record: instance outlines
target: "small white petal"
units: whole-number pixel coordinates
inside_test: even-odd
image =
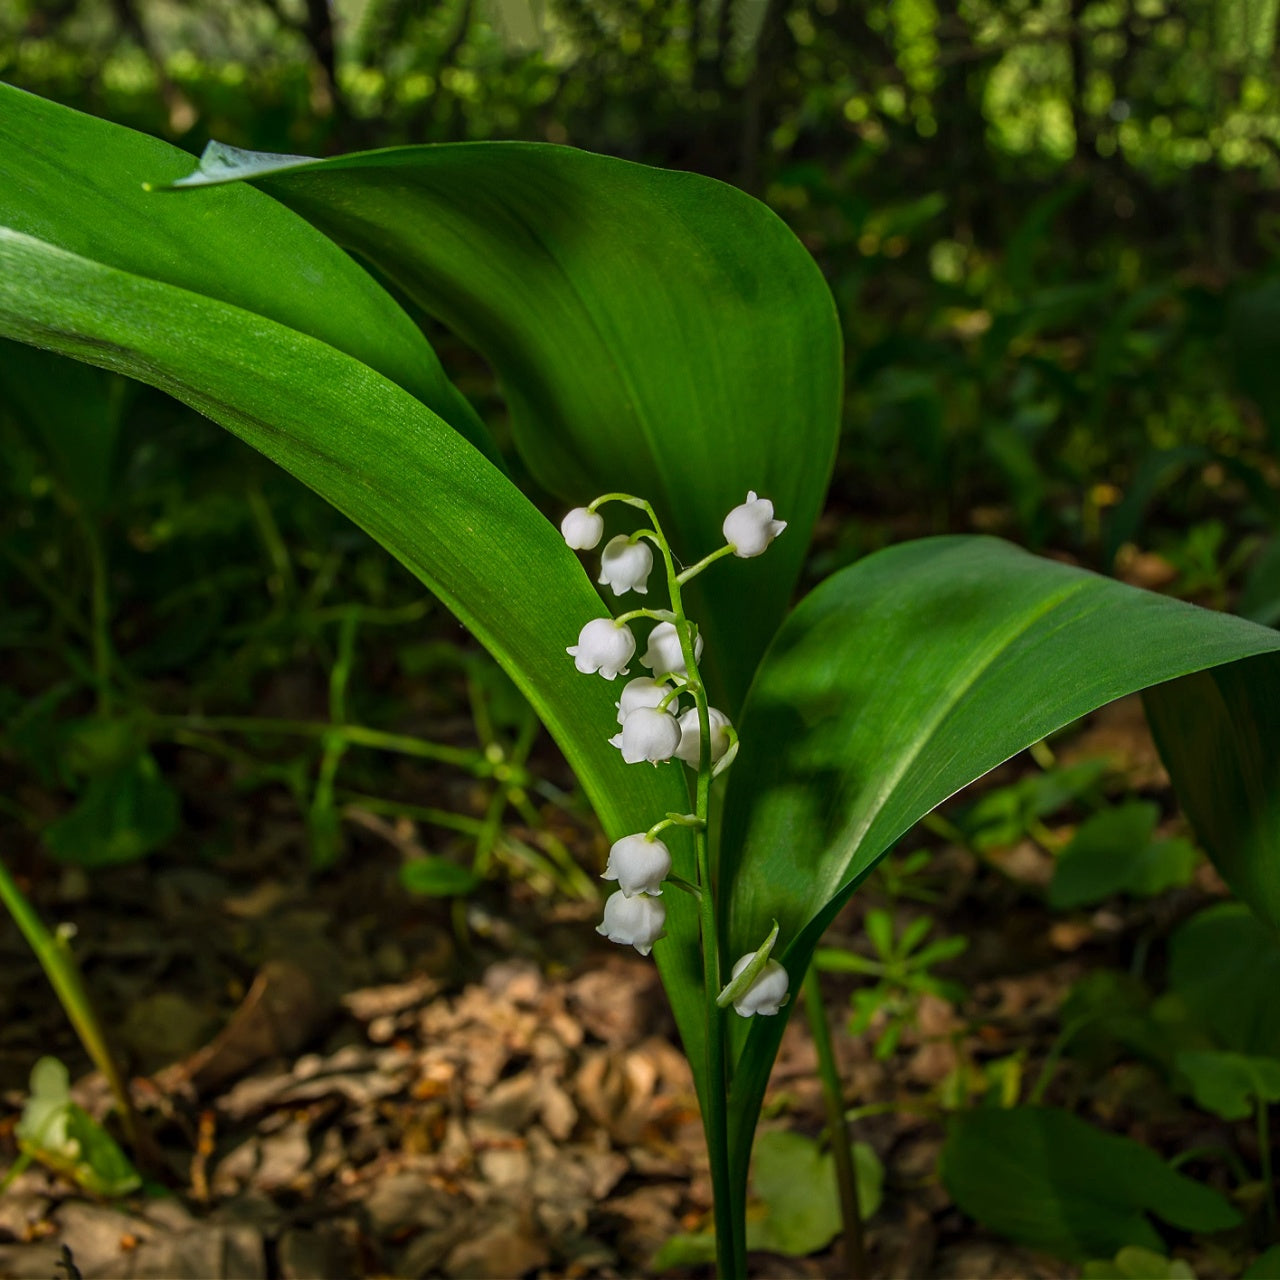
[[[670,688],[664,684],[660,684],[649,677],[636,677],[628,682],[621,691],[620,699],[615,705],[618,710],[618,724],[623,724],[627,715],[632,711],[642,707],[656,708],[671,692]],[[674,713],[678,706],[678,699],[673,698],[667,707]]]
[[[647,543],[642,540],[633,544],[626,535],[620,535],[610,540],[603,551],[599,584],[611,586],[615,595],[620,595],[629,590],[634,590],[638,593],[647,594],[647,579],[653,567],[653,555]]]
[[[638,894],[661,895],[661,883],[671,871],[672,859],[667,845],[658,838],[650,839],[644,832],[621,838],[611,846],[607,867],[601,878],[617,881],[621,892],[628,897]]]
[[[671,759],[680,744],[681,730],[676,718],[669,711],[660,711],[655,708],[639,707],[629,713],[623,721],[619,744],[625,762],[630,764],[648,761],[655,763]]]
[[[641,663],[652,670],[656,676],[671,674],[687,675],[687,671],[677,628],[672,622],[660,622],[650,633],[645,654],[641,659]],[[700,660],[703,650],[703,641],[700,635],[695,634],[694,653],[696,661]]]
[[[723,522],[722,529],[726,542],[735,546],[734,554],[740,558],[750,558],[762,554],[777,535],[786,528],[786,522],[775,520],[772,501],[765,499],[759,499],[754,491],[749,491],[746,502],[732,509]]]
[[[561,532],[568,546],[575,550],[591,550],[597,546],[603,534],[604,526],[603,517],[583,507],[578,507],[569,511],[561,522]]]
[[[566,652],[574,657],[576,669],[585,674],[598,672],[608,680],[613,680],[619,674],[626,674],[626,665],[634,654],[636,646],[634,637],[627,626],[620,625],[610,618],[598,618],[586,623],[580,632],[577,645],[568,647]]]
[[[734,1003],[735,1010],[740,1016],[749,1017],[759,1014],[765,1016],[775,1016],[787,1000],[789,976],[785,968],[776,960],[768,959],[754,981]],[[737,977],[755,957],[756,952],[752,951],[740,958],[732,968],[731,977]]]
[[[648,955],[654,943],[664,935],[665,907],[660,899],[642,894],[628,897],[621,890],[611,895],[606,901],[602,921],[596,931],[611,941],[624,945],[633,945],[641,955]]]
[[[681,737],[676,756],[694,768],[698,768],[700,761],[701,732],[698,712],[696,706],[685,711],[679,718]],[[731,741],[729,733],[730,721],[726,715],[714,707],[707,707],[711,741],[710,760],[713,765],[720,760],[728,749]]]

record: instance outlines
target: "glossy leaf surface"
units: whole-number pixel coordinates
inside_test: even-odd
[[[831,296],[815,263],[778,217],[736,189],[695,174],[660,170],[562,147],[508,142],[398,148],[315,161],[242,152],[212,144],[187,187],[247,178],[368,259],[484,355],[498,373],[511,411],[515,443],[540,483],[570,506],[619,489],[652,499],[679,555],[690,563],[722,544],[721,522],[751,489],[771,499],[789,529],[762,559],[722,564],[690,590],[691,606],[709,640],[703,669],[721,706],[735,708],[786,607],[826,491],[836,441],[840,391],[840,336]],[[214,193],[198,191],[173,200],[196,204]]]
[[[604,613],[598,595],[558,533],[500,471],[421,402],[364,364],[319,340],[235,306],[79,256],[28,235],[0,228],[0,334],[122,372],[163,389],[219,422],[313,487],[396,555],[470,627],[528,696],[571,762],[611,836],[644,830],[657,814],[685,805],[687,794],[679,763],[653,769],[628,769],[606,739],[615,727],[615,685],[577,673],[564,650],[583,623]],[[658,952],[683,1035],[696,1052],[700,1033],[695,909],[685,895],[672,895],[667,939]],[[677,835],[670,842],[681,874],[692,875],[690,844]]]
[[[1040,558],[993,539],[955,536],[900,545],[866,558],[820,585],[792,614],[758,672],[741,725],[742,749],[731,776],[721,843],[729,955],[747,951],[777,917],[783,928],[777,953],[797,983],[829,919],[894,841],[937,804],[1015,753],[1112,699],[1189,672],[1267,653],[1258,663],[1280,661],[1280,635],[1237,618],[1206,611]],[[734,1085],[739,1167],[744,1166],[757,1105],[781,1031],[781,1019],[756,1019]],[[1265,717],[1280,715],[1280,702],[1256,708]]]
[[[174,146],[0,84],[0,223],[95,261],[239,306],[317,338],[369,365],[422,400],[474,443],[493,453],[487,432],[463,396],[449,383],[426,339],[390,295],[334,243],[274,201],[245,186],[208,193],[202,204],[185,206],[144,189],[144,182],[173,180],[189,170],[192,157]]]

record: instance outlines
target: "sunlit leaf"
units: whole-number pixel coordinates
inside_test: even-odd
[[[369,260],[483,354],[498,374],[508,403],[516,445],[540,484],[569,505],[618,489],[652,498],[679,554],[690,563],[722,544],[722,518],[753,489],[772,500],[789,529],[761,560],[726,563],[691,588],[691,603],[708,639],[703,671],[729,710],[737,705],[791,595],[827,487],[838,428],[841,340],[831,296],[814,261],[778,217],[740,191],[697,174],[660,170],[562,147],[510,142],[396,148],[317,161],[210,147],[183,187],[201,187],[245,177]],[[201,189],[167,199],[199,209],[212,193]]]

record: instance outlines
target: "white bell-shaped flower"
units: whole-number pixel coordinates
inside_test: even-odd
[[[615,595],[620,595],[631,589],[641,594],[647,594],[647,579],[653,567],[653,556],[650,548],[644,540],[634,543],[625,535],[619,535],[607,543],[602,554],[601,573],[598,582],[611,587]]]
[[[671,759],[680,744],[681,730],[676,718],[669,712],[646,707],[639,707],[626,715],[620,732],[608,741],[620,749],[625,762],[630,764],[645,761],[656,763]]]
[[[672,673],[686,676],[687,671],[677,629],[672,622],[660,622],[650,633],[646,650],[641,663],[652,670],[656,677]],[[700,660],[703,649],[703,638],[695,633],[694,653],[696,661]]]
[[[671,693],[670,688],[648,677],[636,677],[628,682],[621,690],[620,700],[615,704],[618,709],[618,724],[623,724],[627,715],[640,707],[655,708]],[[678,699],[673,698],[668,706],[674,712],[678,705]]]
[[[662,840],[650,837],[644,832],[621,838],[611,846],[607,866],[601,878],[617,882],[621,892],[628,898],[637,894],[662,895],[661,883],[670,874],[672,863],[670,851]]]
[[[628,627],[609,618],[598,618],[589,622],[581,629],[577,644],[567,648],[566,652],[574,657],[576,669],[585,674],[598,672],[608,680],[612,680],[619,674],[626,674],[628,663],[636,650],[635,638]]]
[[[598,545],[603,534],[604,526],[603,517],[583,507],[577,507],[567,513],[561,523],[561,532],[568,546],[575,550],[592,550]]]
[[[696,706],[687,710],[678,719],[681,737],[676,756],[696,769],[700,762],[701,729]],[[726,715],[714,707],[707,707],[710,732],[710,759],[712,765],[718,763],[730,746],[730,721]]]
[[[750,1017],[756,1014],[767,1016],[776,1015],[788,998],[789,976],[785,968],[776,960],[768,959],[752,984],[734,1002],[734,1010],[743,1017]],[[756,952],[752,951],[741,957],[733,966],[730,976],[736,978],[755,957]]]
[[[774,539],[787,527],[785,521],[775,521],[773,503],[767,499],[760,499],[754,491],[749,491],[746,502],[732,509],[723,522],[722,530],[727,543],[733,544],[735,557],[750,558],[762,554]]]
[[[648,956],[654,943],[664,935],[665,907],[660,899],[642,894],[629,897],[621,890],[612,894],[606,901],[602,921],[595,931],[616,943],[634,946],[641,955]]]

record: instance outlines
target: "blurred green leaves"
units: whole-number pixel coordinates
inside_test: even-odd
[[[942,1180],[959,1207],[987,1227],[1016,1242],[1069,1258],[1111,1256],[1126,1245],[1162,1252],[1165,1244],[1150,1222],[1152,1216],[1180,1229],[1199,1232],[1220,1231],[1238,1224],[1241,1215],[1216,1192],[1173,1171],[1155,1152],[1135,1141],[1103,1133],[1065,1111],[1053,1108],[1020,1107],[1011,1109],[982,1108],[952,1117],[940,1165]]]

